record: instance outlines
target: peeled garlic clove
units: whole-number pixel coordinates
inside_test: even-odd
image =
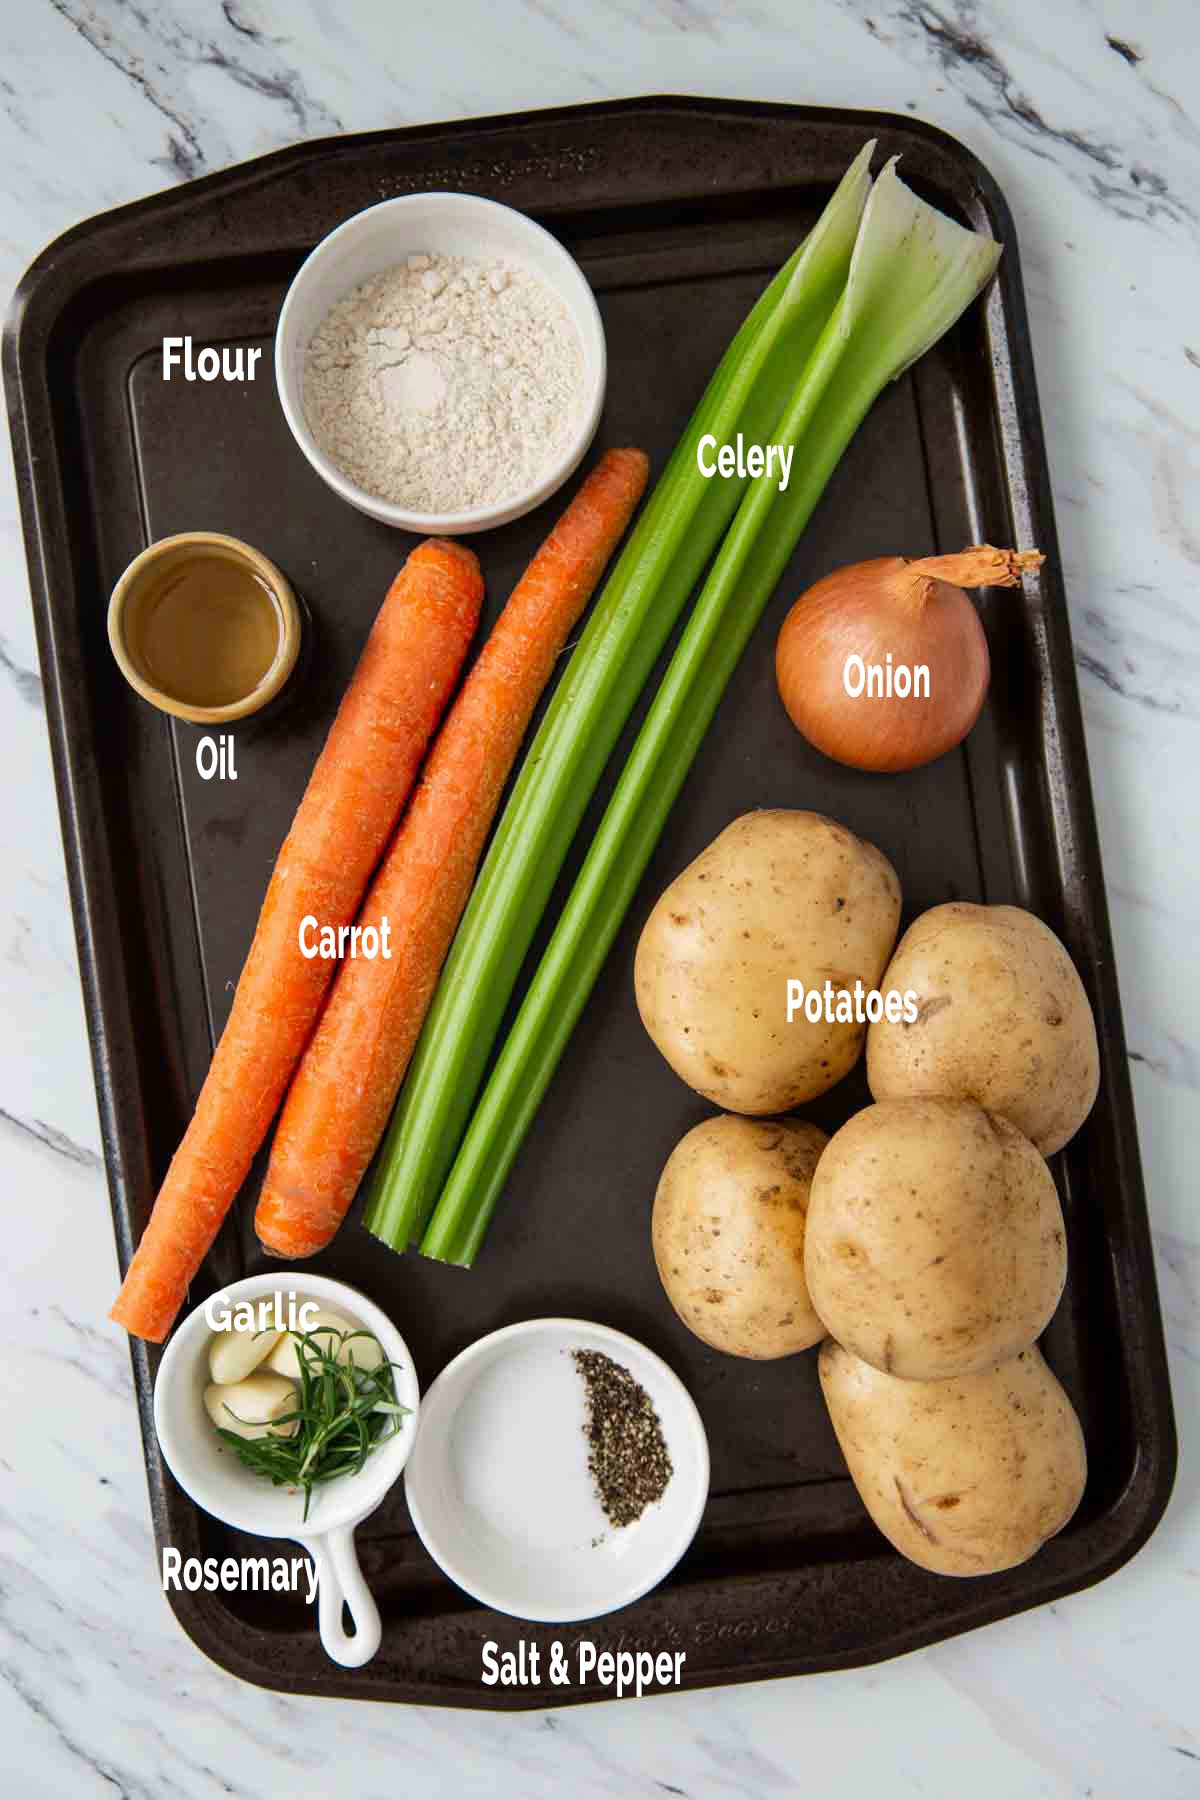
[[[206,1389],[204,1397],[205,1407],[214,1425],[245,1439],[258,1439],[269,1435],[288,1437],[294,1434],[298,1426],[296,1418],[280,1425],[279,1420],[296,1409],[297,1393],[292,1382],[283,1377],[259,1372],[231,1385],[211,1384]]]
[[[345,1317],[333,1311],[321,1309],[316,1312],[310,1325],[302,1326],[297,1316],[297,1325],[304,1335],[312,1339],[327,1353],[336,1354],[342,1334],[355,1329]],[[300,1336],[286,1331],[267,1359],[266,1366],[276,1373],[298,1382],[301,1375],[302,1342]]]
[[[347,1365],[353,1356],[355,1367],[365,1371],[377,1367],[383,1360],[382,1352],[374,1337],[355,1335],[347,1338],[344,1334],[355,1333],[358,1329],[350,1320],[335,1311],[320,1309],[304,1335],[314,1339],[320,1348],[333,1355],[340,1364]],[[266,1364],[268,1368],[297,1382],[300,1378],[301,1339],[286,1332],[282,1339],[274,1348]]]
[[[269,1328],[263,1331],[253,1332],[237,1328],[214,1332],[209,1352],[209,1366],[213,1382],[220,1385],[231,1385],[242,1381],[267,1359],[283,1334],[281,1330]]]
[[[373,1335],[361,1333],[356,1327],[355,1334],[342,1343],[337,1359],[340,1364],[347,1365],[352,1361],[357,1369],[366,1372],[373,1371],[385,1361],[383,1351],[378,1341]]]

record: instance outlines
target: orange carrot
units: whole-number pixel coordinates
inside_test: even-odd
[[[165,1336],[264,1138],[307,1041],[337,963],[300,954],[299,932],[306,915],[335,928],[351,922],[415,779],[423,754],[456,682],[478,619],[484,586],[474,554],[456,543],[432,539],[416,547],[389,589],[277,860],[225,1030],[217,1046],[191,1122],[169,1169],[111,1315],[133,1334],[158,1342]]]
[[[649,465],[639,450],[614,450],[604,455],[518,583],[436,739],[416,793],[364,905],[360,926],[389,927],[391,958],[346,960],[284,1104],[256,1214],[256,1231],[267,1250],[292,1258],[312,1255],[332,1239],[380,1141],[472,886],[487,835],[534,708],[644,489]]]

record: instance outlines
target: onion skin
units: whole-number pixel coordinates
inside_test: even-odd
[[[842,568],[816,583],[794,604],[780,631],[776,653],[776,676],[783,704],[800,733],[821,752],[844,765],[875,772],[900,772],[927,764],[960,744],[975,723],[983,706],[991,673],[988,647],[979,615],[961,587],[940,576],[939,569],[970,585],[1016,585],[1023,569],[1037,566],[1042,559],[1036,552],[1018,554],[981,547],[956,557],[937,557],[914,563],[901,557],[877,558]],[[890,652],[893,669],[925,665],[929,671],[929,697],[849,696],[843,683],[846,660],[857,653],[866,665],[884,666]]]

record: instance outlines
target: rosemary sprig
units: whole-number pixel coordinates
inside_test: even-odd
[[[371,1369],[363,1369],[354,1362],[352,1339],[373,1337],[362,1330],[344,1332],[322,1327],[319,1337],[295,1330],[300,1378],[295,1409],[274,1421],[278,1428],[296,1422],[298,1428],[289,1436],[272,1434],[249,1440],[218,1426],[218,1434],[247,1469],[276,1485],[297,1487],[304,1492],[303,1520],[308,1519],[313,1487],[361,1471],[372,1451],[399,1431],[409,1409],[397,1401],[391,1363],[384,1362]],[[345,1345],[351,1344],[347,1363],[337,1360]]]

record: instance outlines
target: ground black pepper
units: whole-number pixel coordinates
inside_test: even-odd
[[[656,1409],[646,1391],[627,1369],[602,1352],[577,1349],[571,1353],[587,1391],[588,1417],[584,1432],[590,1447],[588,1463],[604,1513],[614,1526],[622,1527],[636,1522],[647,1506],[661,1498],[674,1470]]]

